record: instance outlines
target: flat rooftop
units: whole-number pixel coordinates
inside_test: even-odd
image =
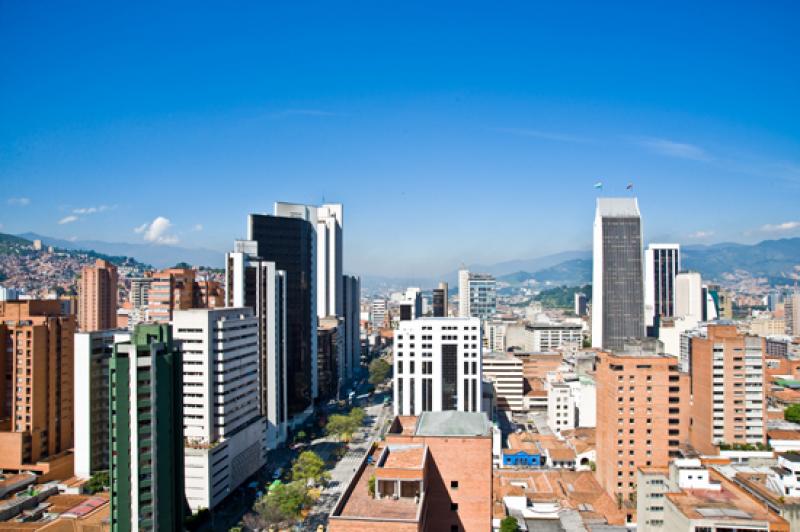
[[[490,435],[492,426],[486,414],[479,412],[443,411],[441,412],[423,412],[419,418],[416,426],[415,435],[420,436],[485,436]]]
[[[388,444],[385,457],[380,466],[384,468],[415,469],[420,469],[424,466],[425,446],[422,444],[412,444],[408,445],[398,444]]]

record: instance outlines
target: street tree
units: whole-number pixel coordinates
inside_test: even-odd
[[[318,483],[330,476],[325,469],[325,462],[314,451],[304,451],[298,457],[293,464],[292,469],[292,479],[295,481],[301,481],[305,483],[311,479],[314,483]]]

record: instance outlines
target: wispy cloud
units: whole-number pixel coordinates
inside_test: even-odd
[[[101,206],[93,207],[77,208],[72,211],[74,214],[85,215],[99,213],[104,212],[113,208],[109,206],[105,205],[99,205]]]
[[[686,236],[691,239],[701,239],[708,238],[714,235],[714,231],[710,230],[700,230],[693,232]]]
[[[57,221],[59,225],[62,225],[67,224],[75,222],[80,219],[78,218],[80,217],[73,215],[69,215]]]
[[[203,231],[204,228],[202,224],[195,224],[192,229],[193,231],[198,232]]]
[[[166,245],[175,244],[179,242],[178,237],[167,233],[171,229],[172,225],[169,219],[159,216],[150,223],[145,223],[138,227],[134,228],[134,232],[143,235],[144,240],[155,244]]]
[[[23,207],[30,205],[31,201],[28,197],[12,197],[7,200],[7,203],[10,205],[22,206]]]
[[[783,223],[775,224],[765,224],[759,229],[763,232],[785,232],[800,229],[800,221],[788,221]]]
[[[699,146],[687,143],[661,138],[643,138],[636,141],[639,145],[644,147],[657,154],[677,158],[698,161],[709,161],[713,159],[708,152]]]
[[[512,135],[535,138],[551,141],[573,143],[585,143],[592,142],[592,139],[564,133],[523,128],[494,128],[493,130],[498,132],[512,134]]]
[[[273,112],[268,115],[272,118],[282,118],[298,116],[317,117],[331,117],[344,116],[343,113],[336,112],[318,109],[284,109],[284,110]]]

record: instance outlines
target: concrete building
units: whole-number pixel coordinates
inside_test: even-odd
[[[435,412],[449,410],[479,412],[481,408],[482,347],[480,318],[421,318],[414,320],[401,322],[395,333],[394,370],[394,415],[418,415],[424,412]]]
[[[440,282],[437,288],[433,289],[433,317],[448,317],[449,313],[449,299],[448,284],[445,282]]]
[[[343,316],[344,302],[343,271],[343,204],[324,204],[318,207],[311,207],[316,209],[317,257],[317,315],[319,319],[331,316]],[[284,208],[289,204],[278,204],[276,215],[282,215],[279,209]]]
[[[171,320],[173,312],[177,310],[208,308],[218,308],[224,306],[224,288],[219,283],[197,277],[197,272],[190,268],[170,268],[153,274],[151,283],[147,292],[147,302],[146,321],[167,322]]]
[[[659,318],[675,316],[675,277],[681,269],[679,244],[650,244],[645,251],[645,285],[644,289],[645,303],[645,324],[651,332],[655,333]],[[658,334],[651,334],[652,337]]]
[[[213,509],[265,463],[265,422],[259,410],[259,348],[258,319],[248,307],[217,309],[196,309],[173,312],[173,338],[181,350],[183,369],[183,426],[185,482],[186,498],[193,512],[202,508]]]
[[[571,373],[553,372],[548,375],[544,383],[547,396],[548,425],[553,432],[560,436],[561,432],[574,429],[579,427],[588,428],[595,427],[597,422],[596,399],[597,392],[595,381],[587,376],[581,376]]]
[[[674,316],[683,317],[690,317],[699,322],[705,319],[705,314],[704,310],[705,300],[701,275],[697,272],[680,272],[675,279],[675,305]]]
[[[791,294],[787,295],[784,300],[785,333],[790,336],[800,336],[800,293],[796,290]]]
[[[0,469],[15,471],[25,470],[39,473],[44,480],[55,478],[68,478],[73,473],[73,458],[65,452],[73,447],[73,338],[76,327],[74,316],[63,316],[57,300],[0,301],[0,363],[4,376],[0,383]]]
[[[341,399],[344,388],[345,343],[344,324],[342,319],[335,316],[330,316],[319,320],[318,325],[318,352],[317,356],[318,366],[318,374],[319,400],[325,402],[331,399]]]
[[[483,377],[491,381],[495,391],[496,408],[500,410],[519,412],[524,411],[523,406],[524,388],[523,365],[521,360],[512,355],[501,352],[491,352],[483,355]]]
[[[639,467],[667,467],[670,458],[678,455],[680,446],[688,440],[689,398],[688,376],[679,372],[676,358],[640,348],[626,347],[617,353],[600,352],[596,371],[597,394],[597,422],[596,439],[597,461],[596,472],[599,483],[615,499],[626,501],[636,492],[636,472]],[[633,521],[634,506],[626,505],[628,519]]]
[[[483,343],[484,349],[490,352],[497,352],[502,353],[507,351],[507,344],[506,340],[508,323],[503,321],[495,320],[487,320],[483,325]]]
[[[128,322],[128,328],[131,330],[140,323],[148,321],[147,312],[149,305],[149,292],[153,281],[153,277],[143,277],[139,278],[134,278],[130,280],[130,287],[129,298],[131,305]]]
[[[343,283],[344,293],[343,311],[344,323],[344,342],[345,350],[343,376],[346,382],[351,382],[360,366],[361,360],[361,344],[360,337],[361,333],[360,310],[361,293],[360,288],[360,277],[345,274]]]
[[[110,479],[111,485],[111,531],[116,532],[147,530],[183,530],[184,500],[183,404],[183,370],[180,352],[173,343],[170,325],[164,324],[146,324],[135,327],[130,342],[116,343],[109,363],[111,415],[110,433],[111,439]]]
[[[387,300],[380,298],[376,298],[372,300],[370,310],[370,319],[371,323],[374,328],[380,328],[384,326],[387,313]]]
[[[20,292],[13,288],[6,287],[0,286],[0,302],[17,300],[20,296]]]
[[[578,292],[574,294],[574,312],[576,316],[583,317],[588,315],[588,299],[585,293]]]
[[[310,415],[317,392],[317,302],[316,289],[317,275],[316,240],[316,221],[312,208],[277,203],[275,207],[276,216],[251,214],[248,219],[248,240],[256,242],[255,255],[275,264],[276,269],[286,271],[286,334],[288,411],[290,418],[298,422]]]
[[[412,320],[423,316],[422,307],[422,296],[420,288],[414,287],[408,287],[399,306],[400,316],[399,318],[401,321],[406,320]]]
[[[708,291],[709,295],[713,301],[716,308],[719,319],[726,320],[733,320],[733,303],[732,294],[728,291],[723,289],[718,285],[708,285]],[[709,316],[707,319],[711,319]]]
[[[697,335],[691,338],[691,362],[690,366],[692,390],[691,427],[691,445],[701,453],[716,453],[718,444],[766,444],[765,433],[764,342],[762,338],[740,334],[735,325],[723,325],[709,324],[705,335]]]
[[[80,330],[86,332],[116,328],[116,320],[118,292],[118,275],[116,266],[104,259],[97,259],[94,266],[86,266],[82,269],[78,284],[78,326]]]
[[[109,374],[109,362],[115,343],[130,341],[130,332],[120,329],[75,333],[74,341],[74,472],[77,477],[88,479],[99,471],[107,471],[109,467],[109,451],[110,447],[109,428],[110,423]]]
[[[707,469],[699,459],[676,459],[666,467],[642,467],[637,475],[637,531],[648,532],[662,532],[739,531],[743,532],[760,531],[770,531],[789,532],[789,524],[744,490],[716,471]]]
[[[540,322],[525,325],[526,332],[531,335],[530,351],[537,352],[548,352],[568,346],[579,348],[582,346],[583,337],[582,334],[583,325],[579,323],[559,322],[561,323],[541,322]]]
[[[492,316],[496,313],[496,281],[494,277],[488,274],[468,272],[470,271],[463,269],[459,271],[459,317],[477,317],[482,319],[486,319]]]
[[[492,529],[492,427],[484,414],[469,412],[426,412],[418,417],[396,417],[383,442],[379,442],[362,460],[350,484],[334,507],[328,522],[329,532],[378,531],[448,531],[481,532]],[[374,479],[374,496],[368,488],[370,479]]]
[[[237,240],[234,245],[234,252],[226,254],[225,304],[229,307],[249,307],[258,319],[259,347],[258,369],[259,373],[259,402],[261,415],[266,419],[266,449],[275,449],[286,440],[288,425],[288,409],[287,382],[288,376],[287,347],[287,286],[286,271],[276,269],[275,263],[260,258],[257,254],[257,242]]]
[[[592,331],[592,347],[619,351],[627,339],[643,337],[645,333],[644,310],[641,218],[636,198],[598,198],[594,225]]]

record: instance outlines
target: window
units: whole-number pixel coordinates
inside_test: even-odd
[[[459,485],[458,481],[456,480],[454,480],[450,482],[450,487],[453,489],[458,489]]]

